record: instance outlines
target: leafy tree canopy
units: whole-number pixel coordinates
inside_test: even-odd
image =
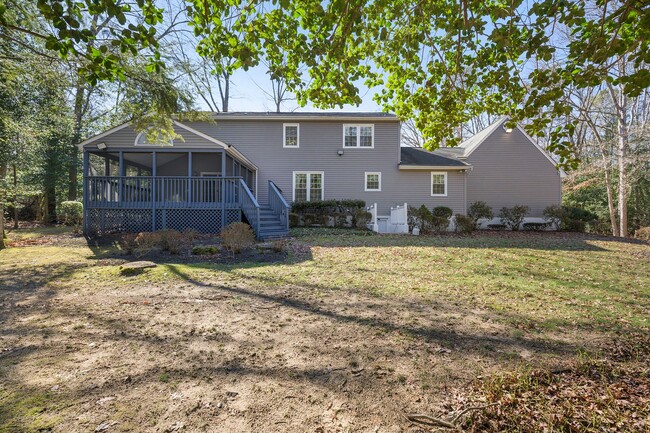
[[[480,113],[505,114],[515,121],[530,119],[528,130],[533,135],[541,135],[555,118],[566,116],[571,109],[565,90],[569,86],[581,88],[608,82],[619,87],[625,95],[634,96],[650,86],[649,59],[650,7],[646,1],[622,0],[539,0],[528,2],[518,0],[338,0],[186,0],[194,32],[201,40],[198,53],[209,59],[232,58],[230,69],[253,67],[264,59],[274,75],[283,77],[302,105],[309,101],[322,108],[361,103],[360,84],[381,88],[376,101],[402,118],[413,118],[425,138],[428,149],[441,143],[458,144],[454,134],[458,126]],[[120,1],[116,0],[37,0],[39,13],[56,28],[45,44],[65,57],[73,53],[88,58],[88,80],[109,80],[124,75],[113,48],[132,53],[149,50],[150,71],[163,67],[157,46],[156,27],[163,15],[155,0]],[[569,122],[551,131],[550,150],[557,154],[565,168],[577,164],[570,144],[575,125]],[[79,19],[89,10],[94,17],[102,14],[116,21],[106,42],[92,30],[95,23]],[[5,13],[0,7],[0,20]]]

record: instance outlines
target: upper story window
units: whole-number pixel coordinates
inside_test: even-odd
[[[288,148],[299,148],[299,124],[292,124],[284,123],[283,126],[283,147]]]
[[[431,172],[431,196],[447,196],[447,172]]]
[[[374,125],[370,124],[347,124],[343,126],[343,148],[374,148]]]
[[[365,191],[381,191],[381,172],[365,172]]]
[[[160,134],[157,135],[157,139],[153,142],[149,141],[147,137],[147,131],[143,131],[138,134],[133,145],[138,146],[144,146],[153,145],[162,146],[166,145],[169,146],[173,146],[173,141],[170,137],[166,143],[162,138]]]

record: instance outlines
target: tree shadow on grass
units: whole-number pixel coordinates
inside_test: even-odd
[[[573,353],[577,350],[576,346],[558,342],[551,343],[545,340],[529,339],[481,334],[461,333],[440,327],[424,326],[417,326],[400,324],[386,318],[366,317],[355,314],[348,314],[331,309],[321,303],[312,302],[285,294],[279,295],[246,288],[207,283],[194,279],[174,265],[167,265],[168,270],[184,280],[196,286],[209,288],[236,295],[249,297],[274,304],[344,324],[355,324],[385,332],[399,332],[426,342],[469,352],[477,351],[484,355],[486,346],[506,349],[515,346],[522,346],[529,350],[538,351],[559,355]],[[395,307],[412,308],[412,303],[403,303],[393,298],[390,302],[395,304]],[[369,294],[358,291],[362,297]],[[363,304],[360,309],[364,309]]]

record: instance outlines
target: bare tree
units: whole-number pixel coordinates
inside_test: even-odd
[[[401,123],[401,144],[405,146],[415,147],[419,148],[423,147],[424,141],[422,135],[415,124],[414,119],[409,119]]]

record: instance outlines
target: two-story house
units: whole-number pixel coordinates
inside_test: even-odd
[[[391,207],[400,204],[450,207],[454,212],[464,214],[469,203],[484,200],[495,209],[516,204],[529,205],[532,216],[540,216],[545,206],[560,203],[560,174],[553,161],[521,128],[505,130],[504,118],[456,148],[446,148],[433,152],[400,146],[400,122],[394,115],[378,113],[222,113],[214,114],[212,122],[175,122],[176,132],[182,137],[169,143],[148,143],[144,133],[138,133],[128,122],[80,143],[84,156],[84,231],[89,234],[119,231],[148,231],[169,228],[180,230],[191,228],[204,232],[218,232],[229,223],[242,220],[248,221],[260,238],[288,233],[288,205],[294,201],[309,201],[331,199],[361,199],[370,204],[376,203],[378,215],[388,215]]]

